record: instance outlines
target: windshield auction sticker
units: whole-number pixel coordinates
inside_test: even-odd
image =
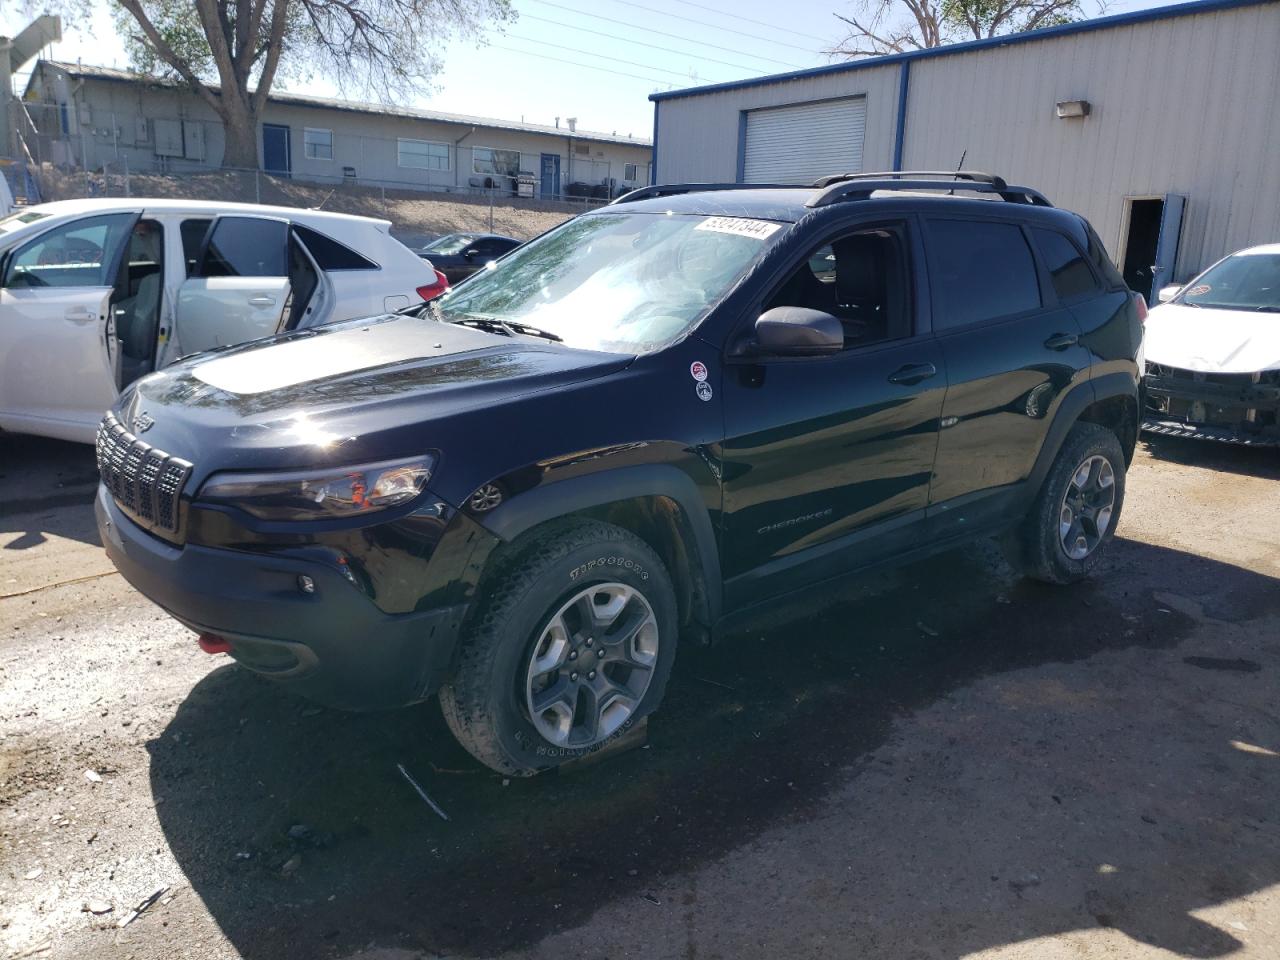
[[[780,224],[754,219],[715,216],[707,218],[696,226],[694,230],[717,232],[763,240],[767,239],[780,228]]]

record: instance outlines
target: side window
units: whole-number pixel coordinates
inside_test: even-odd
[[[1065,301],[1074,299],[1097,291],[1098,286],[1084,257],[1069,239],[1056,231],[1032,227],[1031,233],[1051,278],[1052,284],[1059,299]]]
[[[180,227],[180,233],[187,276],[196,275],[201,246],[211,220],[202,218],[200,219],[188,219],[181,222]]]
[[[1125,281],[1119,271],[1111,260],[1102,243],[1092,228],[1086,223],[1085,225],[1088,237],[1088,257],[1109,288],[1126,287]]]
[[[377,264],[350,248],[311,228],[296,224],[293,228],[296,235],[303,242],[321,270],[327,271],[373,269],[379,269]]]
[[[55,228],[23,245],[13,254],[5,271],[4,286],[11,288],[49,287],[111,287],[117,278],[109,274],[135,215],[127,213],[120,213],[84,218]]]
[[[198,276],[206,277],[232,276],[253,277],[283,277],[287,275],[287,254],[288,226],[284,221],[247,217],[222,217],[215,222]]]
[[[912,320],[906,225],[894,224],[861,229],[836,239],[811,252],[765,304],[766,309],[782,306],[800,306],[827,312],[840,319],[844,328],[846,348],[911,336]]]
[[[940,330],[1035,310],[1041,306],[1039,282],[1035,264],[1021,228],[1014,224],[999,222],[937,219],[929,221],[931,285],[934,295],[934,327]]]

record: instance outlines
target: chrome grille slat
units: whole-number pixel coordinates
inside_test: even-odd
[[[97,432],[96,453],[98,466],[103,483],[122,512],[145,528],[171,541],[180,542],[182,531],[181,493],[193,469],[192,464],[151,446],[127,431],[112,414],[107,414]]]

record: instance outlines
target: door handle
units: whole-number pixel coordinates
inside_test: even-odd
[[[97,318],[97,314],[88,308],[82,307],[68,307],[65,313],[65,318],[70,321],[78,323],[94,322]]]
[[[1052,350],[1059,351],[1064,350],[1077,344],[1080,337],[1076,334],[1063,334],[1055,334],[1044,341],[1045,348]]]
[[[275,302],[274,298],[267,296],[256,296],[249,299],[248,303],[253,306],[272,306]]]
[[[888,376],[889,382],[900,385],[915,385],[936,375],[938,371],[934,364],[930,363],[907,364]]]

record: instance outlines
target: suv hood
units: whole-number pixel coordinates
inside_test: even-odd
[[[353,456],[403,456],[423,447],[424,424],[461,412],[500,405],[624,369],[633,357],[578,350],[529,338],[513,338],[418,317],[388,316],[333,324],[192,357],[140,380],[122,399],[118,414],[125,427],[135,433],[145,424],[145,442],[182,457],[222,469],[261,466],[316,466],[351,461]]]
[[[1250,373],[1280,368],[1280,315],[1275,313],[1191,307],[1180,304],[1163,304],[1152,309],[1145,326],[1145,356],[1148,361],[1189,370],[1210,373]]]

